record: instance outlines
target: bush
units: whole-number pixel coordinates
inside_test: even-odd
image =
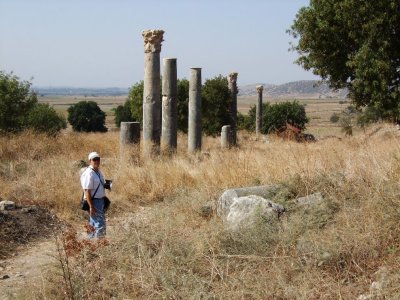
[[[308,119],[303,105],[300,104],[296,101],[292,102],[288,102],[272,104],[268,103],[264,103],[262,109],[263,113],[262,118],[262,125],[261,132],[264,134],[275,132],[279,132],[286,129],[286,124],[288,123],[301,129],[304,130],[309,120]],[[250,108],[249,113],[247,117],[240,117],[238,120],[240,128],[243,128],[249,131],[255,131],[256,113],[256,107],[255,105]]]
[[[73,105],[68,108],[68,122],[73,126],[74,131],[83,132],[106,132],[105,121],[106,115],[99,107],[96,102],[90,101],[81,101]]]
[[[120,105],[116,108],[114,110],[115,115],[114,122],[115,120],[115,124],[119,129],[121,122],[132,122],[136,120],[132,117],[131,108],[129,100],[127,99],[124,104],[125,105]]]
[[[15,132],[22,130],[28,113],[37,103],[37,96],[35,92],[30,89],[31,83],[27,81],[22,81],[16,76],[11,73],[9,75],[0,70],[0,133]]]
[[[36,104],[29,112],[25,123],[27,127],[39,132],[44,132],[50,135],[54,135],[58,133],[61,129],[65,129],[67,124],[65,118],[57,113],[54,108],[46,104]]]
[[[186,133],[188,130],[188,106],[189,98],[188,100],[189,90],[189,81],[185,79],[180,79],[182,80],[178,80],[177,87],[177,113],[178,117],[177,126],[179,130]],[[130,88],[128,97],[127,101],[129,101],[131,114],[134,120],[139,121],[142,125],[143,117],[143,92],[144,84],[142,80],[141,82],[137,83]]]
[[[255,117],[251,116],[250,113],[254,113],[254,116],[255,114],[255,107],[254,109],[250,108],[249,115],[245,115],[239,112],[238,111],[237,118],[237,128],[240,130],[246,130],[250,132],[253,131],[255,131]],[[253,121],[254,119],[254,123]]]
[[[145,82],[141,81],[132,86],[129,90],[127,101],[131,104],[130,105],[131,114],[133,118],[134,119],[142,124],[143,118],[143,101],[144,83]]]
[[[188,129],[188,114],[189,92],[189,81],[186,79],[180,79],[182,80],[178,80],[178,92],[177,90],[178,100],[177,108],[178,120],[177,125],[179,130],[185,133],[187,133]]]
[[[206,80],[206,81],[202,89],[202,123],[203,131],[205,134],[214,136],[220,133],[222,126],[231,124],[230,109],[230,91],[228,85],[228,81],[226,77],[220,75],[214,78]]]
[[[335,113],[333,113],[330,118],[330,122],[335,123],[337,123],[338,122],[340,118],[339,114]]]

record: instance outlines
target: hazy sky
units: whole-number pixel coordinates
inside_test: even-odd
[[[34,86],[106,87],[128,87],[143,78],[143,39],[140,32],[145,29],[161,29],[165,31],[161,57],[176,57],[178,61],[178,78],[188,77],[190,67],[202,67],[203,79],[235,71],[239,72],[238,85],[261,82],[266,83],[279,83],[307,79],[316,79],[311,72],[306,72],[299,66],[293,63],[298,54],[288,51],[289,43],[292,39],[286,32],[292,23],[298,10],[303,6],[308,5],[309,0],[146,0],[139,1],[130,0],[0,0],[0,70],[11,71],[23,79],[33,78]]]

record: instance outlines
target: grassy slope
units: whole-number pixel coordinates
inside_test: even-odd
[[[78,170],[72,163],[78,159],[85,159],[88,152],[95,150],[102,154],[102,168],[107,177],[114,180],[114,189],[110,195],[113,201],[110,218],[119,217],[138,210],[138,206],[149,205],[146,215],[124,223],[113,235],[110,245],[96,250],[95,257],[87,250],[70,259],[72,288],[75,298],[185,298],[218,297],[222,299],[351,299],[368,290],[375,273],[382,266],[388,266],[388,285],[385,290],[389,298],[395,299],[399,296],[398,283],[400,262],[399,227],[400,211],[399,188],[400,164],[398,134],[387,125],[382,125],[348,139],[326,139],[313,144],[300,144],[275,140],[266,144],[245,133],[240,134],[241,148],[229,151],[220,151],[218,139],[205,138],[203,154],[192,156],[186,154],[186,136],[179,136],[179,152],[175,157],[146,160],[141,158],[139,149],[133,149],[120,156],[118,133],[94,134],[65,134],[53,139],[28,133],[10,138],[0,137],[0,178],[3,183],[0,197],[22,202],[31,201],[50,208],[67,220],[83,222],[84,216],[77,208],[79,193]],[[236,234],[225,232],[220,220],[216,217],[206,220],[199,213],[201,205],[209,201],[215,201],[225,188],[274,183],[285,183],[285,188],[276,200],[291,208],[294,197],[321,191],[327,200],[324,205],[308,212],[294,209],[273,224],[260,220],[253,228]],[[61,291],[66,289],[61,277],[53,275],[38,292],[38,298],[63,298]]]

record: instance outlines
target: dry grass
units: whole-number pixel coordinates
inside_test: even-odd
[[[119,153],[118,133],[94,134],[66,134],[53,139],[28,133],[10,138],[0,138],[0,176],[3,188],[0,197],[22,202],[31,201],[55,210],[62,217],[70,221],[82,220],[83,216],[78,209],[79,187],[78,170],[73,163],[95,149],[102,155],[102,171],[116,183],[110,195],[113,203],[110,213],[111,224],[117,227],[110,238],[110,244],[93,252],[88,250],[70,259],[72,268],[72,293],[76,299],[141,298],[218,299],[353,299],[368,290],[376,271],[386,265],[389,271],[388,287],[385,291],[387,299],[397,299],[400,295],[398,284],[400,261],[399,225],[400,211],[400,176],[399,135],[386,124],[382,129],[370,136],[377,127],[348,139],[327,139],[311,144],[301,144],[273,139],[268,143],[257,141],[255,137],[244,133],[240,135],[240,148],[228,151],[219,149],[219,140],[210,138],[205,139],[203,154],[188,155],[185,150],[185,136],[179,136],[180,146],[177,155],[170,157],[166,155],[153,160],[140,158],[140,149],[133,148],[125,153]],[[226,232],[219,218],[203,219],[199,208],[208,201],[215,201],[225,188],[282,182],[286,186],[277,200],[292,209],[280,220],[265,221],[261,219],[252,228],[236,233]],[[294,208],[292,201],[295,196],[303,196],[315,192],[323,192],[326,202],[308,211]],[[53,276],[38,292],[37,298],[52,299],[66,297],[59,289],[63,284],[62,277]],[[148,207],[143,213],[138,206]]]

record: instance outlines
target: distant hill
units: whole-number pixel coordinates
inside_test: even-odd
[[[314,80],[304,80],[302,81],[298,81],[277,85],[262,83],[258,83],[247,85],[239,86],[239,96],[252,96],[256,95],[256,85],[264,85],[264,97],[269,98],[345,98],[347,94],[347,90],[343,89],[338,91],[333,91],[325,84],[319,84],[319,82]],[[71,96],[112,96],[127,95],[129,90],[128,88],[118,88],[114,87],[110,88],[82,88],[60,87],[33,87],[39,95],[48,96],[53,96],[57,95],[66,96],[70,95]]]
[[[264,89],[263,96],[267,98],[271,97],[272,98],[346,98],[347,90],[343,89],[336,91],[330,89],[327,84],[321,84],[317,81],[311,80],[306,80],[302,81],[298,81],[277,85],[265,84],[261,83],[253,84],[249,85],[239,86],[239,96],[251,96],[256,95],[256,85],[263,85]]]

